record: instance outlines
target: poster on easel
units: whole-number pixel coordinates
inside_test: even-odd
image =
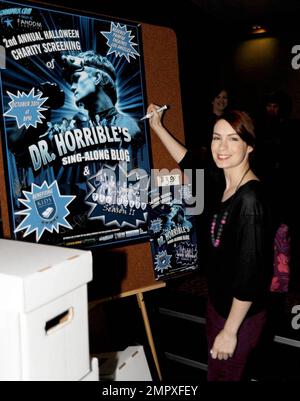
[[[188,214],[185,200],[189,199],[189,193],[191,197],[191,185],[180,185],[177,176],[166,176],[158,177],[159,185],[151,188],[151,199],[150,203],[148,227],[149,231],[154,273],[156,280],[163,280],[175,277],[184,273],[194,271],[199,268],[198,252],[195,216]],[[174,179],[172,184],[172,178]]]
[[[145,113],[145,93],[143,55],[139,24],[66,12],[29,2],[23,3],[0,1],[1,42],[5,50],[5,68],[1,70],[0,88],[2,121],[1,133],[11,230],[14,239],[57,245],[87,248],[98,246],[125,244],[132,241],[148,239],[147,226],[147,198],[150,172],[149,143],[146,122],[140,120]]]

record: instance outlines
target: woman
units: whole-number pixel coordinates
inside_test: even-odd
[[[220,86],[213,89],[210,98],[210,105],[209,103],[210,110],[203,128],[203,132],[201,134],[202,138],[201,140],[201,144],[205,151],[209,151],[210,147],[211,138],[211,134],[214,126],[217,121],[223,114],[226,110],[228,106],[229,99],[228,94],[228,90]]]
[[[212,100],[212,112],[215,116],[220,117],[221,117],[224,112],[225,112],[228,105],[228,93],[227,89],[223,88],[219,88],[214,94]]]
[[[258,342],[265,322],[266,314],[266,302],[273,270],[272,261],[272,243],[273,235],[268,207],[266,203],[261,183],[250,168],[249,158],[254,149],[255,136],[252,121],[246,113],[238,111],[231,111],[223,114],[214,126],[211,144],[212,157],[224,179],[217,193],[217,202],[211,222],[211,235],[208,274],[209,299],[207,311],[207,331],[209,352],[208,363],[208,381],[236,381],[241,380],[249,355]],[[179,163],[182,169],[202,167],[199,163],[185,147],[176,141],[162,125],[161,116],[156,110],[158,106],[151,104],[146,112],[153,112],[150,122],[151,127],[161,140],[175,160]],[[205,180],[210,177],[209,171],[205,171]]]

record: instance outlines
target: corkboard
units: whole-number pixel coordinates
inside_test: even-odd
[[[176,35],[172,29],[146,24],[141,24],[142,34],[147,97],[149,103],[166,104],[170,106],[169,110],[165,113],[164,123],[179,141],[184,142],[184,131],[180,88],[178,59]],[[92,298],[113,295],[147,287],[157,283],[154,277],[150,243],[148,242],[117,248],[110,252],[100,251],[94,259],[107,265],[104,273],[100,266],[94,270],[94,280],[91,293]],[[170,170],[178,167],[155,134],[151,133],[151,147],[153,163],[153,168],[159,169],[166,168]]]
[[[141,27],[144,52],[145,77],[148,102],[153,102],[159,104],[166,104],[170,107],[165,116],[165,123],[178,140],[184,141],[182,113],[176,35],[171,29],[142,23]],[[92,291],[94,296],[103,296],[114,295],[150,286],[156,283],[153,272],[150,244],[146,242],[108,250],[98,250],[94,252],[94,278]],[[151,143],[153,162],[153,167],[159,169],[166,168],[171,169],[178,167],[156,136],[151,135]],[[9,219],[3,163],[2,149],[0,146],[0,197],[2,218],[5,238],[11,238],[11,230],[9,224]]]

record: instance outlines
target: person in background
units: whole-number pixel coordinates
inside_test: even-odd
[[[212,134],[211,147],[213,159],[219,171],[220,179],[215,182],[216,189],[213,215],[211,217],[210,237],[209,264],[207,273],[209,294],[206,323],[208,344],[208,381],[238,381],[242,379],[248,358],[259,341],[266,319],[266,308],[273,268],[273,233],[270,212],[262,184],[251,169],[249,160],[255,145],[255,136],[252,120],[246,113],[239,111],[230,111],[223,114],[221,118],[215,123]],[[194,158],[192,154],[169,133],[162,123],[161,114],[157,112],[158,105],[150,104],[147,113],[153,112],[150,122],[150,126],[182,169],[200,168],[204,167],[199,158]],[[205,180],[216,177],[214,173],[211,177],[208,167],[205,171]]]
[[[209,154],[210,152],[211,133],[214,126],[216,122],[228,108],[229,100],[228,90],[222,86],[217,86],[212,89],[209,100],[209,111],[205,122],[203,128],[203,132],[199,133],[201,134],[200,143],[203,150]]]
[[[275,91],[267,94],[261,113],[256,120],[257,134],[257,150],[255,164],[255,168],[257,173],[266,183],[271,191],[275,189],[281,179],[280,174],[280,169],[282,166],[284,161],[283,159],[282,146],[284,142],[284,137],[287,136],[290,130],[288,117],[291,110],[291,100],[288,95],[281,91]]]
[[[257,117],[257,156],[255,166],[255,170],[262,180],[272,198],[272,204],[274,220],[276,231],[274,245],[274,273],[271,286],[268,326],[265,335],[266,339],[262,344],[266,356],[260,365],[266,371],[271,370],[268,365],[269,357],[273,354],[272,339],[282,331],[283,325],[290,319],[291,306],[298,303],[300,288],[300,271],[299,267],[300,255],[300,249],[299,228],[300,220],[298,216],[298,201],[294,194],[295,190],[295,176],[298,170],[298,159],[300,120],[290,117],[293,105],[290,95],[281,90],[276,90],[267,95],[264,102],[261,115]]]
[[[289,117],[292,107],[291,97],[283,91],[275,91],[268,94],[265,100],[262,114],[257,120],[257,152],[254,167],[256,173],[264,183],[272,200],[272,204],[274,221],[277,231],[275,238],[274,248],[275,252],[274,259],[274,275],[271,289],[273,292],[284,293],[288,292],[291,252],[290,228],[294,219],[293,213],[290,211],[295,209],[292,199],[293,198],[291,189],[290,170],[291,160],[296,160],[292,155],[291,143],[296,144],[296,138],[298,134],[299,127]]]

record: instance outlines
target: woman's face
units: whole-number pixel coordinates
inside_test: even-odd
[[[228,94],[226,90],[222,90],[213,100],[212,103],[214,110],[220,112],[218,113],[223,113],[226,108],[228,105]]]
[[[236,167],[244,163],[248,162],[249,154],[254,149],[241,139],[241,138],[227,121],[223,119],[219,119],[215,125],[212,139],[211,146],[212,155],[217,167],[225,169],[230,168]]]

